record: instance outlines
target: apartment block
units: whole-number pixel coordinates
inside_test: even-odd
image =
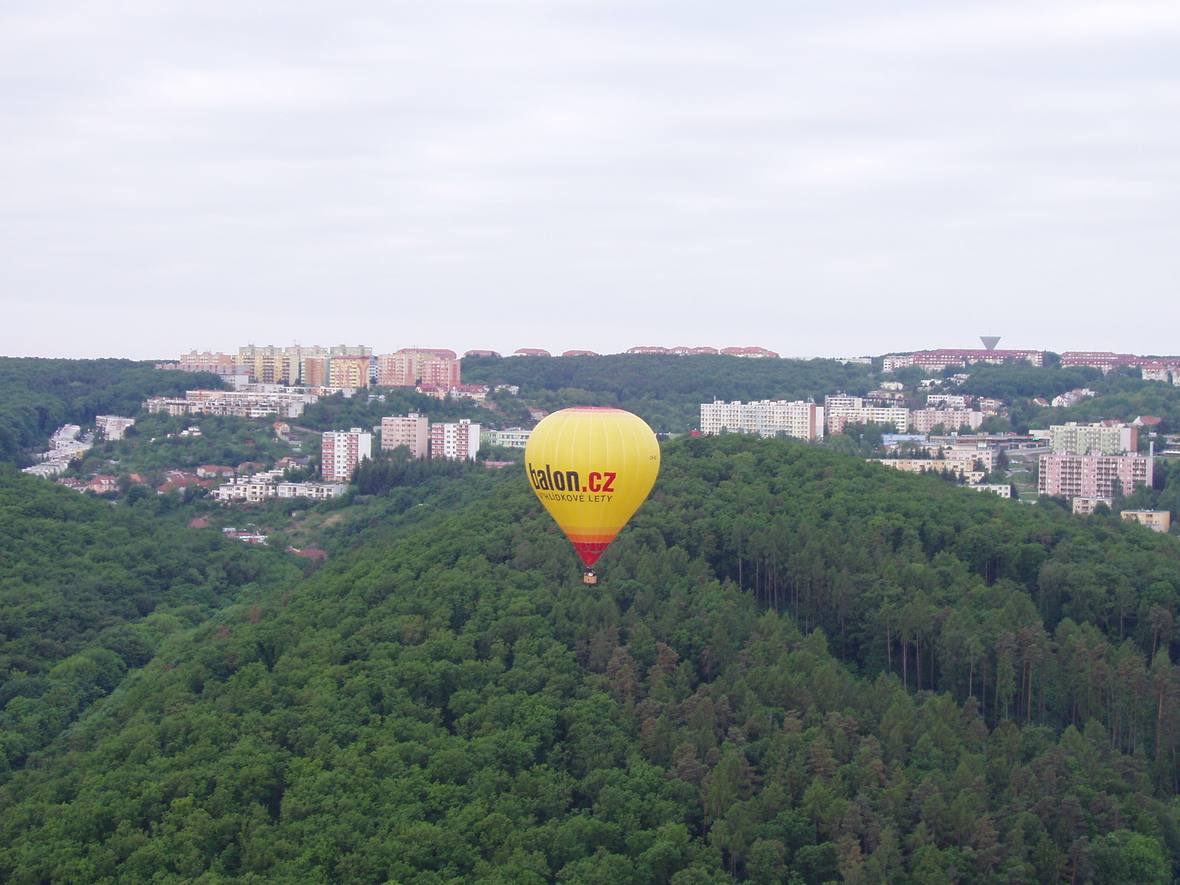
[[[303,384],[309,387],[330,387],[330,357],[325,354],[301,356],[300,367],[300,377]]]
[[[967,396],[956,394],[937,393],[928,395],[926,403],[927,407],[932,409],[937,408],[965,410],[967,407]]]
[[[484,431],[483,437],[489,445],[511,448],[524,449],[532,433],[532,429],[514,428]]]
[[[297,360],[294,364],[284,348],[271,345],[263,346],[247,345],[239,348],[236,362],[239,373],[247,375],[253,382],[292,384],[297,382],[299,368]]]
[[[343,355],[329,356],[329,386],[335,388],[365,388],[369,386],[370,375],[369,370],[371,359],[367,356]]]
[[[910,409],[902,407],[878,407],[866,406],[858,407],[828,406],[825,398],[824,412],[826,419],[826,427],[829,434],[843,433],[847,424],[878,424],[891,426],[899,433],[905,433],[909,425]]]
[[[181,371],[210,373],[225,376],[239,374],[238,364],[233,355],[219,352],[198,352],[194,350],[181,355],[177,367]]]
[[[1165,534],[1169,532],[1171,524],[1171,512],[1166,510],[1123,510],[1120,515],[1124,521],[1135,521],[1149,528],[1153,531]]]
[[[389,387],[415,387],[420,384],[449,389],[460,385],[460,361],[453,351],[441,349],[420,349],[406,348],[392,354],[379,355],[377,365],[377,385]]]
[[[1049,430],[1051,452],[1056,453],[1081,455],[1094,454],[1112,455],[1138,451],[1138,428],[1118,422],[1100,422],[1089,424],[1079,424],[1074,421],[1061,425],[1052,425]]]
[[[832,394],[826,395],[824,399],[824,408],[826,412],[830,414],[833,409],[860,409],[866,406],[866,399],[859,396],[850,395],[843,393]]]
[[[913,431],[919,433],[930,433],[935,427],[940,426],[949,431],[956,430],[966,425],[972,432],[981,426],[984,417],[982,412],[964,409],[945,409],[925,408],[911,411],[909,417],[909,428]]]
[[[1073,498],[1071,502],[1071,509],[1073,514],[1078,515],[1092,515],[1099,505],[1104,505],[1109,508],[1113,506],[1113,499],[1106,497],[1087,497],[1079,496]]]
[[[95,422],[97,431],[105,439],[109,441],[122,440],[127,429],[135,424],[135,417],[107,416],[96,416]]]
[[[805,440],[821,439],[824,434],[824,408],[807,401],[764,400],[745,403],[738,401],[727,402],[719,401],[700,405],[700,427],[702,435],[717,435],[724,432],[749,433],[765,437],[772,437],[782,435]]]
[[[275,485],[275,496],[282,499],[291,498],[306,498],[314,500],[325,500],[343,495],[348,487],[344,483],[288,482],[280,482]]]
[[[430,437],[429,432],[429,423],[427,417],[414,413],[404,416],[383,417],[381,423],[381,450],[388,451],[401,447],[406,447],[413,458],[426,458],[429,452]]]
[[[184,399],[172,397],[153,397],[145,401],[144,408],[149,414],[168,414],[173,416],[203,414],[255,418],[273,415],[289,418],[295,418],[301,415],[305,406],[318,400],[317,395],[305,393],[208,390],[189,390]]]
[[[330,431],[322,433],[322,476],[326,482],[348,482],[360,461],[371,458],[371,450],[372,434],[353,427],[350,431]]]
[[[451,460],[475,460],[480,446],[480,425],[471,423],[469,419],[462,419],[455,423],[437,423],[430,426],[431,458],[441,458]]]
[[[980,482],[986,476],[983,471],[976,470],[968,462],[937,459],[877,458],[879,459],[865,459],[871,463],[877,463],[902,472],[915,473],[946,473],[963,478],[965,482],[972,484]]]
[[[978,491],[991,493],[1006,499],[1011,499],[1012,485],[1003,483],[999,484],[977,483],[968,487]]]
[[[1123,493],[1128,494],[1138,485],[1152,485],[1152,458],[1135,454],[1119,455],[1095,455],[1050,454],[1039,457],[1038,493],[1051,496],[1113,498],[1116,480]]]

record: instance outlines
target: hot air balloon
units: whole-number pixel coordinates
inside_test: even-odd
[[[659,471],[660,451],[656,437],[646,423],[634,414],[615,408],[579,407],[564,409],[545,417],[532,432],[525,450],[525,466],[531,487],[575,548],[585,567],[584,581],[589,584],[596,583],[593,565],[650,493]]]

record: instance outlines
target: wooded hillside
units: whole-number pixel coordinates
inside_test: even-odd
[[[274,588],[164,642],[157,655],[0,790],[0,879],[31,882],[52,879],[410,882],[851,882],[1170,881],[1180,846],[1175,797],[1180,677],[1172,666],[1180,560],[1174,539],[1107,519],[1075,520],[1056,507],[1008,502],[791,442],[730,437],[670,443],[653,498],[602,560],[602,584],[582,586],[574,555],[515,473],[494,472],[437,477],[419,508],[400,486],[356,534],[356,547],[289,589]]]

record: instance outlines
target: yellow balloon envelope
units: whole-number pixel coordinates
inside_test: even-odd
[[[642,419],[628,412],[614,408],[580,407],[561,410],[544,418],[532,432],[525,450],[525,465],[530,484],[543,505],[565,533],[587,567],[591,567],[651,492],[659,471],[660,449],[654,433]]]

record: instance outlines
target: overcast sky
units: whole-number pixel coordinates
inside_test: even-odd
[[[0,5],[0,353],[14,355],[172,357],[191,348],[233,351],[242,343],[368,343],[380,352],[407,346],[621,350],[635,344],[765,345],[785,355],[859,354],[942,346],[976,346],[979,333],[1003,334],[1001,346],[1180,353],[1180,1],[1152,2],[656,2],[219,2],[11,2]]]

